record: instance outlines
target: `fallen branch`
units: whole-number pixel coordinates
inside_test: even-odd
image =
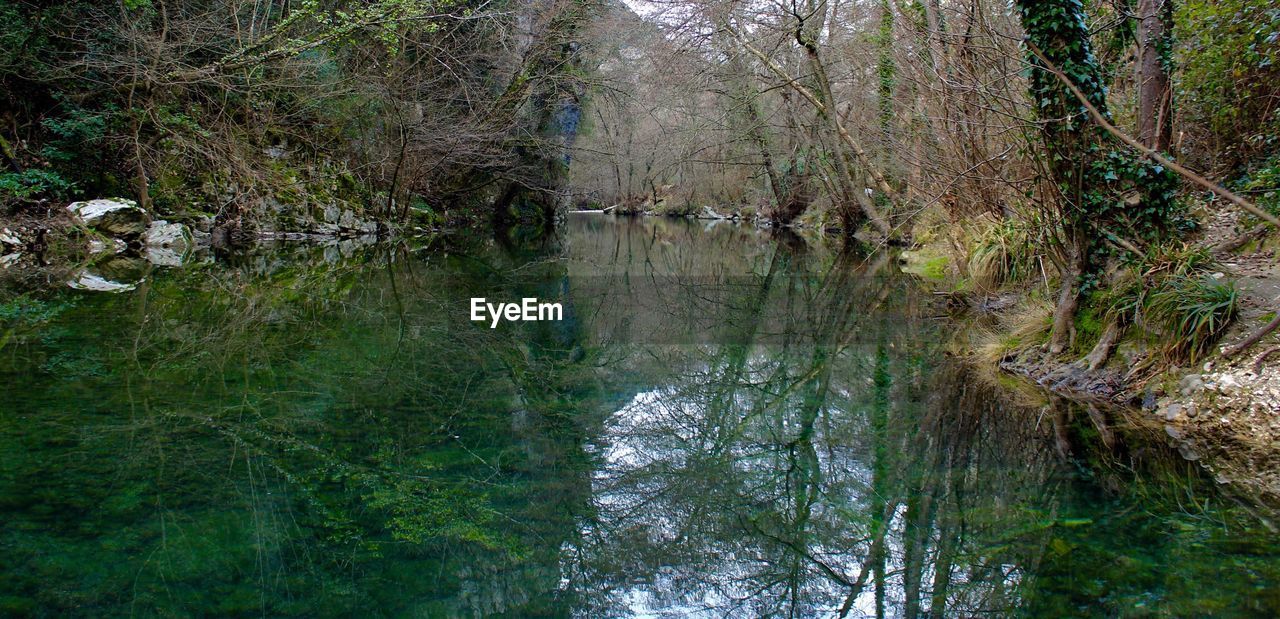
[[[1256,375],[1260,374],[1264,362],[1268,356],[1280,350],[1280,345],[1277,345],[1265,350],[1256,357],[1253,363],[1253,373]]]
[[[1226,347],[1222,351],[1222,355],[1228,359],[1248,349],[1266,336],[1280,326],[1280,312],[1277,312],[1276,316],[1266,325],[1251,334],[1238,344]]]
[[[1267,228],[1267,224],[1261,224],[1230,239],[1225,240],[1212,247],[1211,251],[1214,253],[1224,253],[1231,252],[1265,235]]]

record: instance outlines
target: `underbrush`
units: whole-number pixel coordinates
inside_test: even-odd
[[[1011,353],[1030,347],[1042,345],[1047,337],[1052,323],[1053,305],[1046,300],[1038,297],[1024,299],[1014,308],[1001,314],[991,327],[978,330],[971,343],[973,353],[983,366],[995,367]]]
[[[1207,355],[1234,319],[1238,310],[1239,298],[1234,283],[1226,280],[1217,271],[1219,265],[1207,249],[1179,244],[1154,247],[1139,262],[1126,268],[1116,276],[1114,285],[1099,296],[1096,306],[1104,308],[1106,320],[1140,327],[1150,334],[1165,360],[1173,363],[1197,361]]]
[[[1039,229],[1039,223],[1016,218],[1002,221],[987,228],[977,235],[969,252],[968,263],[969,271],[973,284],[982,290],[993,291],[1006,284],[1023,282],[1033,280],[1042,273],[1043,254],[1039,249],[1042,245],[1035,230]]]
[[[1130,341],[1140,350],[1150,351],[1142,363],[1193,363],[1208,356],[1236,317],[1240,299],[1235,285],[1218,272],[1220,266],[1207,249],[1181,244],[1152,247],[1139,261],[1117,267],[1107,279],[1111,283],[1084,298],[1075,316],[1072,353],[1084,355],[1102,339],[1108,339],[1108,351],[1120,341]],[[1054,303],[1039,290],[1022,290],[1012,306],[999,312],[993,323],[977,328],[969,337],[967,347],[982,365],[996,366],[1011,354],[1042,345],[1050,332]],[[1016,242],[1027,237],[1013,225],[1000,224],[987,231],[971,253],[970,274],[976,286],[1023,284],[1040,274],[1036,250]]]

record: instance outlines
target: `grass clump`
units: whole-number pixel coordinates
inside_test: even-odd
[[[1219,282],[1208,275],[1200,278],[1178,278],[1167,281],[1163,287],[1151,293],[1147,307],[1148,319],[1162,328],[1166,346],[1166,354],[1173,358],[1184,359],[1194,362],[1203,356],[1222,335],[1235,317],[1238,309],[1238,294],[1233,282]]]
[[[1099,295],[1098,305],[1106,308],[1107,319],[1140,326],[1155,336],[1167,360],[1175,362],[1187,361],[1194,362],[1208,353],[1237,315],[1239,299],[1234,283],[1216,279],[1213,274],[1220,266],[1207,249],[1176,244],[1154,247],[1137,263],[1118,276],[1115,284],[1105,293]]]
[[[1012,310],[999,316],[999,324],[993,329],[979,329],[972,343],[972,349],[981,366],[994,367],[1008,355],[1029,346],[1041,345],[1047,337],[1052,323],[1053,305],[1043,298],[1030,298],[1024,300]]]
[[[1005,284],[1029,280],[1039,273],[1038,267],[1040,258],[1032,232],[1035,223],[1017,219],[1007,219],[988,228],[977,238],[969,257],[969,271],[974,282],[980,289],[993,290]]]

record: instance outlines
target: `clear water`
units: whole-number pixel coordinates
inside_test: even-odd
[[[529,248],[472,239],[414,248],[296,248],[229,256],[176,269],[131,268],[138,287],[118,294],[72,290],[59,282],[16,282],[0,295],[0,614],[47,616],[190,615],[616,617],[893,616],[1274,616],[1280,613],[1280,542],[1250,498],[1231,495],[1151,432],[1126,424],[1123,415],[1015,395],[980,380],[943,352],[955,329],[889,255],[841,256],[793,237],[773,238],[742,227],[573,215],[560,239]],[[490,327],[468,320],[471,297],[560,299],[567,320]]]

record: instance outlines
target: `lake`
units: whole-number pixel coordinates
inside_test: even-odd
[[[62,281],[14,279],[0,297],[0,514],[0,615],[155,616],[659,617],[1280,616],[1280,543],[1266,508],[1222,485],[1128,412],[1082,406],[1009,386],[969,368],[949,351],[959,328],[935,296],[888,253],[842,254],[815,240],[726,223],[578,214],[551,240],[439,238],[410,245],[291,245],[199,258],[169,269],[118,258],[76,273],[71,281],[116,283],[80,291]],[[563,320],[498,324],[469,320],[471,297],[514,302],[530,297],[562,304]]]

